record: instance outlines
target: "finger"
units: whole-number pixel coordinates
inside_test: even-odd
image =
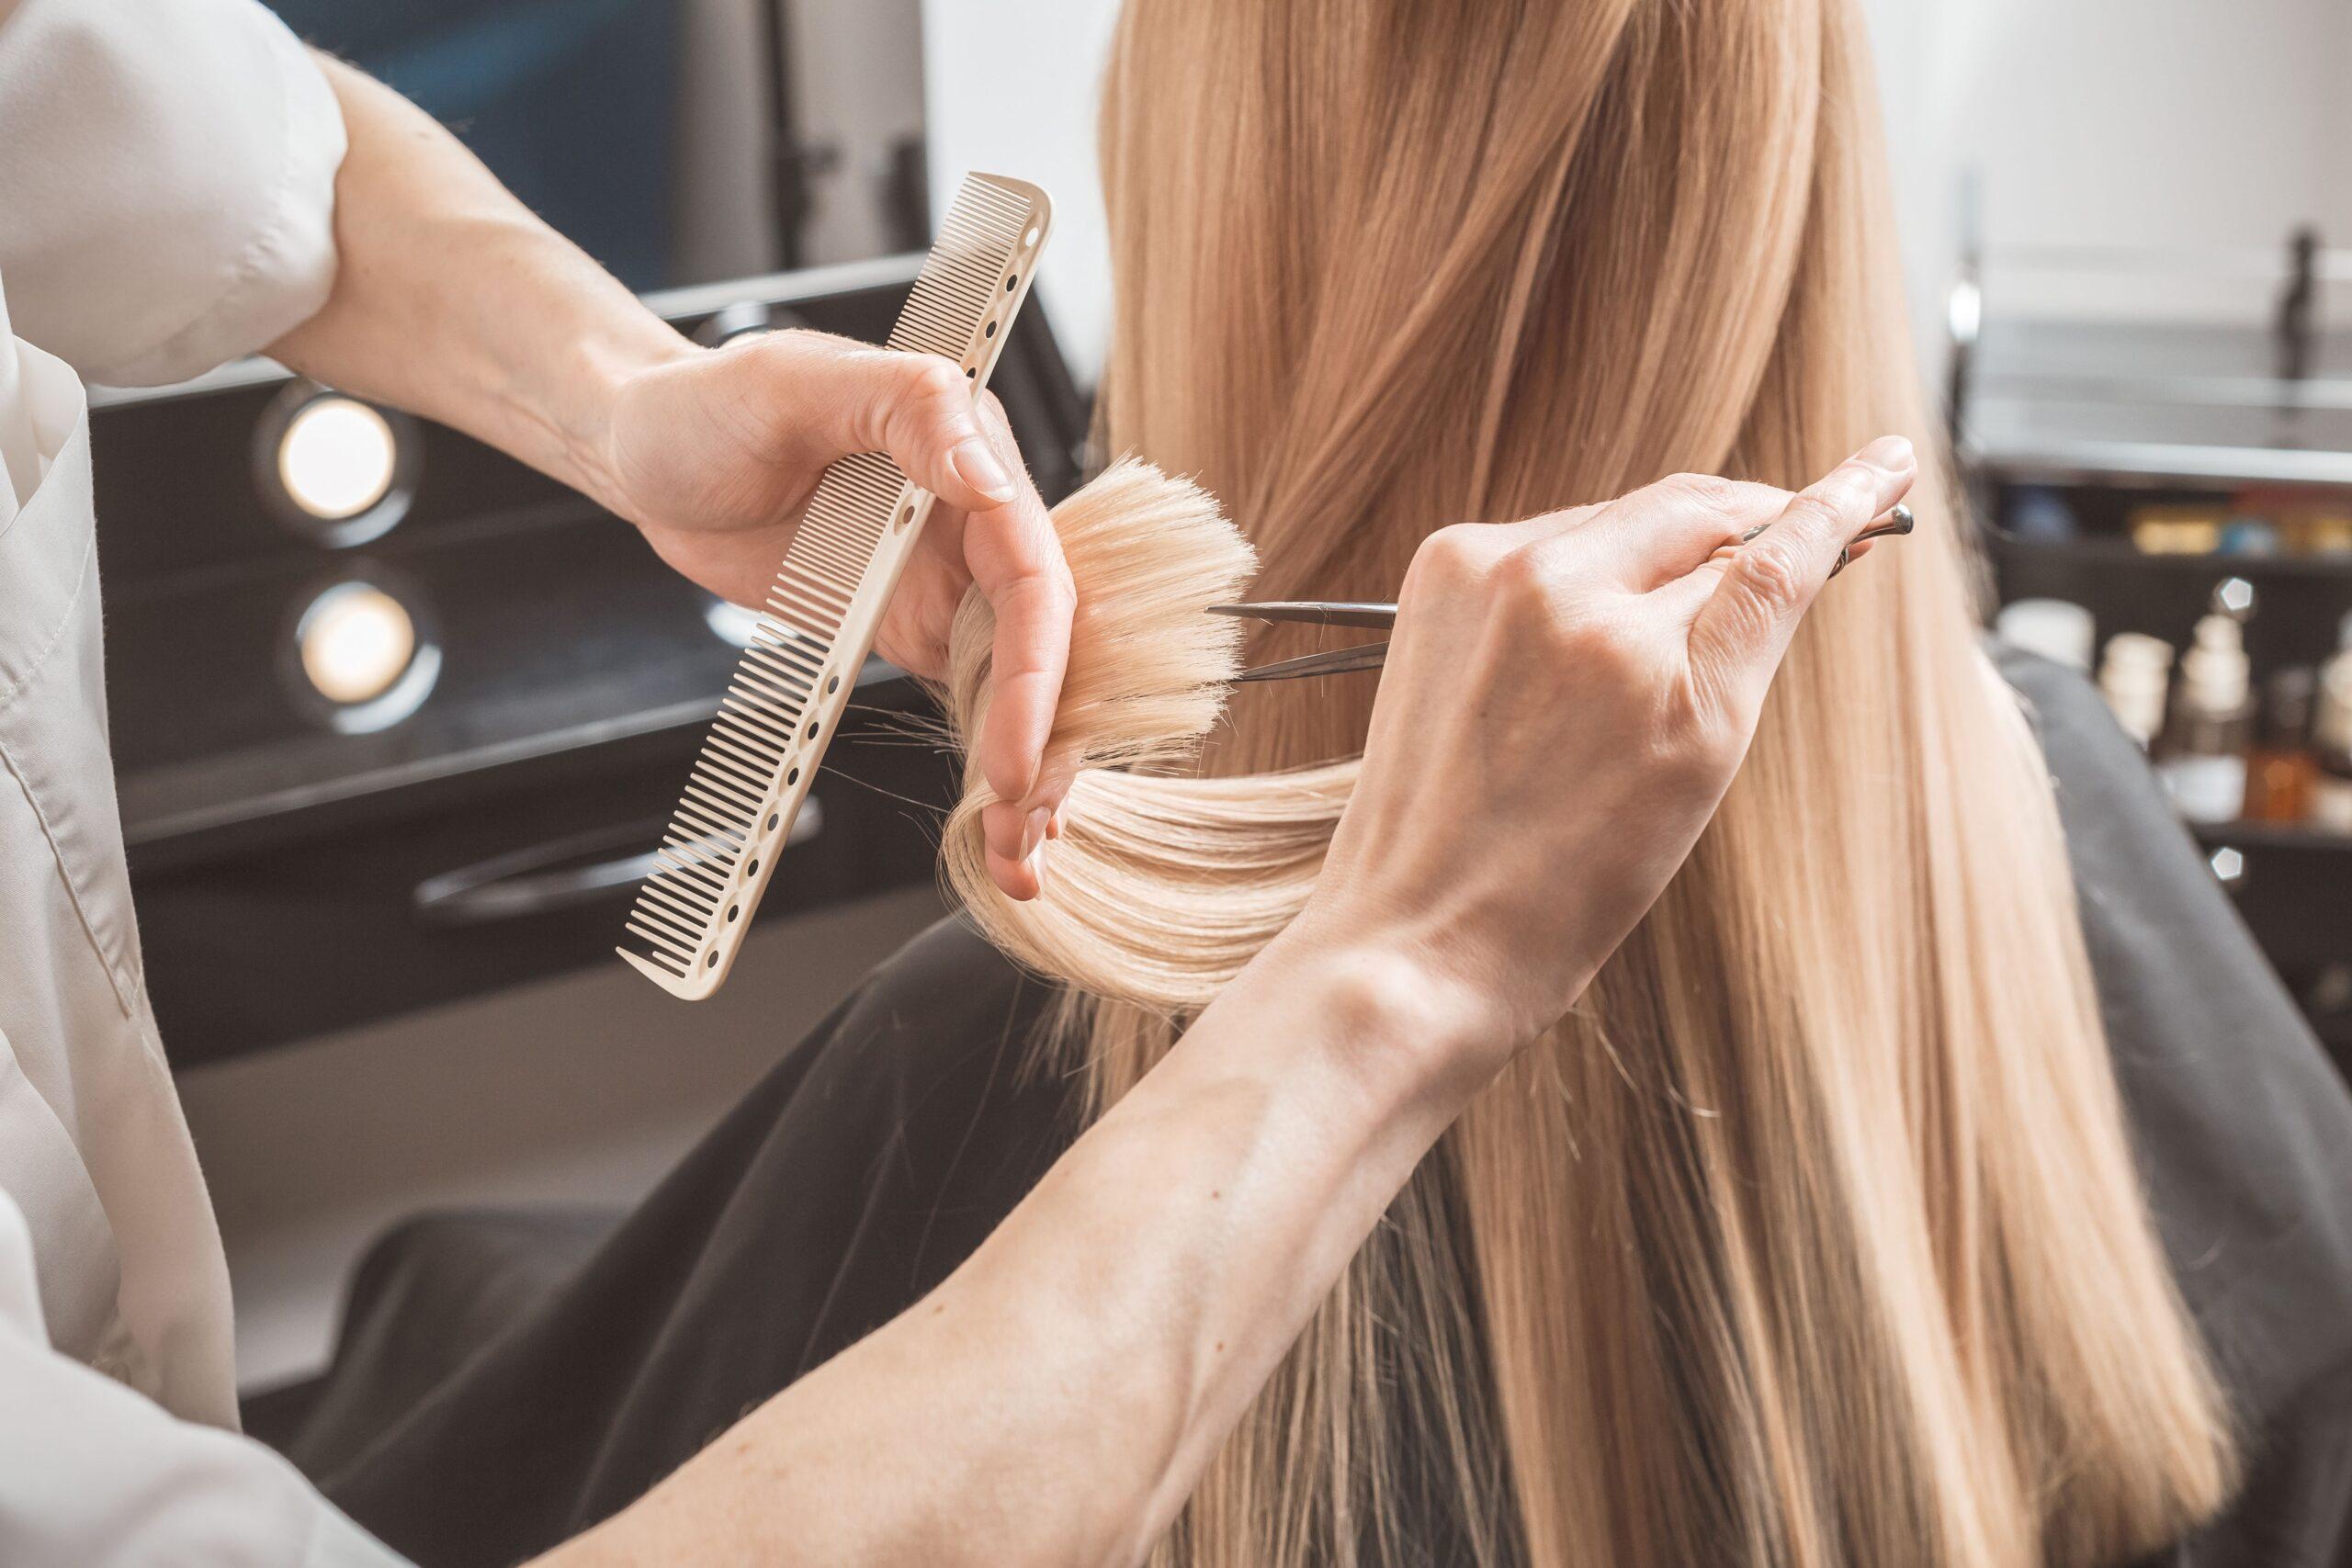
[[[1790,492],[1777,487],[1702,474],[1676,474],[1636,491],[1603,508],[1589,522],[1580,536],[1593,555],[1589,570],[1631,591],[1644,592],[1685,575],[1715,550],[1780,516],[1792,500]]]
[[[1060,795],[1046,798],[1040,789],[1046,743],[1050,736],[1067,665],[1077,594],[1047,512],[1025,476],[1012,502],[969,514],[963,527],[963,556],[973,582],[996,611],[989,710],[974,751],[983,775],[1001,800],[1021,804],[1024,834],[1057,805]],[[992,845],[1009,860],[1025,859],[1028,852],[1016,839],[990,834]],[[989,404],[982,416],[1009,445],[1001,412]]]
[[[781,401],[800,420],[802,438],[815,444],[823,461],[860,452],[883,450],[915,484],[955,506],[976,511],[1009,502],[1018,498],[1019,487],[1006,456],[1012,443],[990,441],[975,403],[972,384],[959,367],[943,357],[876,349],[817,333],[781,332],[766,334],[759,345],[774,367]]]
[[[1770,526],[1741,546],[1736,557],[1714,572],[1718,579],[1697,609],[1690,632],[1693,665],[1728,684],[1744,673],[1768,678],[1798,624],[1857,534],[1907,492],[1917,476],[1917,460],[1909,443],[1897,435],[1881,438],[1795,497]]]
[[[1013,803],[999,801],[983,807],[984,860],[990,878],[1009,897],[1020,902],[1036,897],[1043,890],[1046,853],[1042,841],[1031,847],[1024,854],[1008,854],[998,848],[998,839],[1007,824],[1022,821],[1019,809]]]

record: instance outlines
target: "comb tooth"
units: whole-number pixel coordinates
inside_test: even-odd
[[[690,951],[698,944],[700,922],[698,919],[684,919],[640,901],[630,916],[641,928],[639,933],[654,941],[664,941]]]
[[[747,770],[707,743],[697,765],[697,772],[707,772],[716,776],[734,780],[747,790],[765,792],[769,783],[762,774]]]
[[[755,707],[731,691],[721,699],[721,705],[735,717],[740,727],[748,730],[757,739],[764,739],[780,755],[790,744],[790,735],[786,730],[773,723]]]
[[[739,678],[746,680],[757,679],[769,688],[786,695],[788,702],[797,707],[814,690],[816,679],[821,668],[817,661],[791,659],[762,649],[742,660],[739,668]]]
[[[761,662],[780,665],[813,673],[822,667],[824,660],[820,649],[797,639],[790,642],[779,643],[757,642],[747,652]]]
[[[729,829],[723,814],[715,814],[713,809],[704,805],[697,786],[695,795],[681,804],[675,816],[678,821],[714,837],[724,836]]]
[[[807,578],[779,578],[771,587],[766,604],[791,615],[811,617],[808,621],[796,622],[805,636],[813,636],[819,641],[830,641],[839,627],[842,612],[848,604],[849,596]]]
[[[633,919],[627,923],[626,929],[651,945],[657,953],[682,957],[690,956],[693,950],[692,943],[682,947],[676,944],[675,939],[659,936],[645,929]]]
[[[706,919],[706,911],[678,905],[673,901],[640,897],[632,912],[635,918],[658,930],[670,931],[689,949],[697,944]]]
[[[707,911],[675,897],[665,888],[653,887],[650,883],[640,896],[637,908],[639,913],[667,918],[690,931],[698,929]]]
[[[777,660],[747,658],[739,666],[735,680],[746,685],[754,685],[776,694],[780,705],[786,707],[797,708],[813,687],[814,671],[786,665]]]
[[[618,950],[639,970],[679,997],[706,997],[724,979],[738,946],[729,913],[748,927],[775,858],[754,851],[788,829],[823,758],[840,707],[832,698],[865,662],[882,610],[921,534],[915,519],[930,515],[931,500],[881,452],[838,460],[821,476],[765,597],[638,894],[627,928],[633,943]],[[976,388],[986,382],[1027,293],[1050,213],[1042,191],[1017,182],[977,175],[966,177],[887,340],[889,347],[933,352],[962,366]]]
[[[686,801],[682,803],[682,815],[690,802],[692,809],[704,818],[711,831],[736,840],[748,838],[748,819],[757,805],[741,806],[712,794],[707,783],[696,777],[686,787]]]
[[[770,772],[769,761],[755,757],[715,727],[705,743],[705,753],[718,760],[713,765],[725,765],[758,777],[765,777]]]
[[[640,898],[632,908],[630,918],[647,925],[658,939],[690,951],[698,944],[700,932],[707,921],[703,912],[691,910],[674,911]]]
[[[640,899],[635,907],[633,913],[640,918],[655,911],[662,913],[682,928],[690,939],[685,944],[690,947],[695,944],[694,939],[708,925],[710,910],[707,906],[681,901],[677,907]]]
[[[724,887],[724,880],[709,862],[702,857],[697,840],[681,839],[674,831],[665,837],[664,847],[673,852],[669,871],[672,885],[689,896],[700,898],[715,897]]]

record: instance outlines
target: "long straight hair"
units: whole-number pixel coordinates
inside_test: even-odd
[[[1739,777],[1687,864],[1579,1004],[1473,1105],[1409,1187],[1204,1479],[1159,1558],[1220,1568],[1517,1559],[1541,1564],[2102,1564],[2158,1546],[2220,1505],[2233,1479],[2226,1415],[2151,1230],[2098,1016],[2050,785],[2023,715],[1979,650],[1973,557],[1946,484],[1931,474],[1915,498],[1920,530],[1838,580],[1799,632]],[[1932,440],[1909,350],[1863,30],[1853,0],[1128,0],[1109,68],[1102,140],[1117,307],[1102,417],[1106,446],[1198,479],[1256,548],[1263,596],[1388,597],[1433,527],[1605,499],[1679,469],[1801,485],[1879,433]],[[1232,650],[1200,642],[1194,609],[1250,566],[1200,528],[1133,529],[1145,551],[1103,554],[1121,517],[1192,504],[1128,468],[1063,513],[1086,610],[1061,733],[1114,770],[1083,777],[1041,902],[1005,902],[978,868],[978,783],[948,835],[948,875],[1001,944],[1071,987],[1063,1046],[1098,1109],[1125,1092],[1305,893],[1352,773],[1369,716],[1372,677],[1243,688],[1189,778],[1169,773],[1210,722]],[[957,631],[962,716],[980,701],[985,610]],[[1253,657],[1299,650],[1267,633]]]

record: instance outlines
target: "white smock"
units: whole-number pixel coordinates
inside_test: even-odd
[[[107,730],[85,381],[147,385],[182,378],[266,344],[319,308],[334,278],[333,185],[345,145],[338,106],[314,62],[274,17],[249,0],[0,0],[0,1562],[15,1568],[151,1563],[380,1563],[397,1561],[264,1447],[237,1435],[229,1283],[220,1240],[149,1005],[127,877]]]

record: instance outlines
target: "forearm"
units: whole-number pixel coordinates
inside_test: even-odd
[[[628,1511],[556,1555],[564,1564],[693,1561],[948,1564],[1135,1561],[1171,1520],[1205,1465],[1468,1090],[1433,1083],[1419,1064],[1446,1057],[1453,1033],[1485,1027],[1469,1009],[1449,1007],[1380,957],[1288,951],[1277,943],[1205,1012],[1178,1047],[1073,1147],[979,1251],[922,1303],[766,1404]]]
[[[337,279],[326,306],[269,350],[293,368],[359,395],[386,401],[462,429],[600,500],[609,491],[603,432],[616,386],[631,372],[697,351],[582,253],[528,211],[450,134],[404,98],[336,60],[320,58],[345,116],[350,148],[336,182]]]

